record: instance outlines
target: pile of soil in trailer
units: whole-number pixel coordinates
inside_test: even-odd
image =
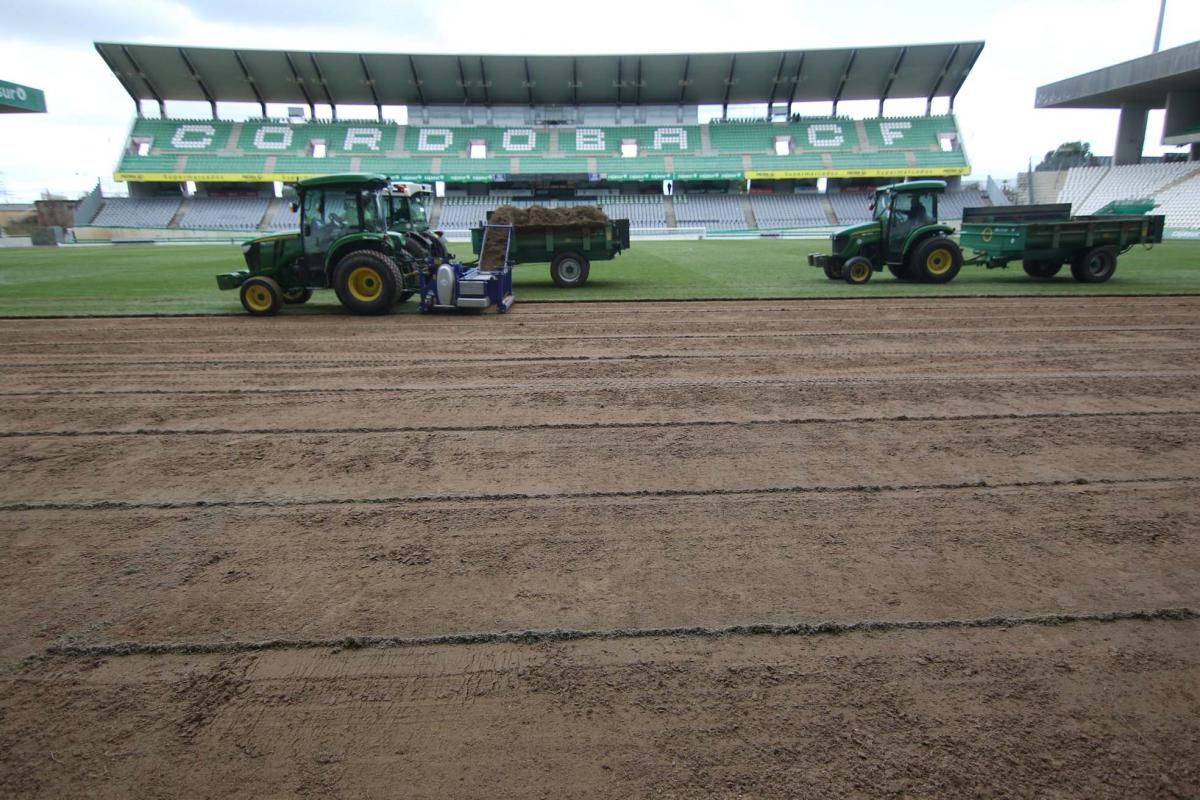
[[[593,206],[578,206],[560,209],[553,209],[535,205],[523,209],[508,205],[497,207],[491,216],[489,221],[494,224],[510,224],[516,227],[550,227],[608,222],[608,217],[601,208]]]
[[[581,225],[588,225],[607,222],[609,217],[599,208],[594,206],[581,206],[559,209],[552,209],[537,205],[531,206],[526,209],[505,205],[497,208],[489,218],[489,223],[497,225],[512,225],[517,228],[567,227]],[[494,231],[489,231],[480,254],[480,266],[484,269],[498,269],[504,261],[504,237],[496,235]]]

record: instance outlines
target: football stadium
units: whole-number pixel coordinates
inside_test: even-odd
[[[1027,89],[1037,109],[1108,109],[1120,119],[1111,157],[1061,149],[1010,181],[973,173],[970,129],[955,111],[988,44],[982,39],[934,44],[612,55],[387,53],[94,42],[95,62],[132,101],[112,176],[78,199],[38,201],[27,239],[0,238],[2,365],[0,532],[0,793],[7,797],[1192,797],[1200,795],[1200,64],[1198,41]],[[1166,155],[1144,156],[1150,116],[1162,113]],[[54,109],[25,86],[22,112]]]

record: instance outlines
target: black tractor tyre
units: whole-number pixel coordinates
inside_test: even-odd
[[[823,267],[823,270],[826,277],[831,280],[841,280],[841,264],[831,261],[826,261]]]
[[[1052,260],[1046,260],[1028,259],[1023,261],[1023,269],[1028,276],[1039,279],[1047,279],[1052,278],[1060,272],[1063,263]]]
[[[386,314],[397,300],[404,285],[400,271],[394,261],[385,254],[372,250],[360,250],[349,253],[339,261],[334,271],[333,285],[339,300],[345,308],[356,314]]]
[[[262,276],[255,276],[247,279],[240,287],[240,299],[245,310],[250,314],[256,316],[272,316],[278,313],[283,304],[283,293],[278,283],[273,278]]]
[[[1101,283],[1110,279],[1114,273],[1117,266],[1117,254],[1113,249],[1106,247],[1096,247],[1087,251],[1073,261],[1071,268],[1072,275],[1076,281],[1087,283]]]
[[[855,285],[865,284],[871,280],[874,269],[870,260],[861,256],[856,256],[847,260],[842,267],[841,276],[846,282]]]
[[[550,274],[555,285],[561,288],[573,288],[582,286],[587,282],[590,270],[590,262],[586,257],[574,252],[564,252],[556,255],[551,265]]]
[[[954,279],[962,267],[962,252],[958,245],[951,239],[941,236],[934,236],[921,242],[913,249],[908,262],[908,272],[923,282],[932,283],[947,283]]]
[[[912,280],[905,266],[901,265],[888,264],[887,268],[894,278],[898,280],[905,281]]]
[[[311,299],[313,292],[308,288],[298,287],[289,289],[283,291],[282,295],[282,299],[285,304],[294,305],[301,305],[306,303]]]

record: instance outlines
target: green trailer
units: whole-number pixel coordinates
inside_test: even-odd
[[[580,224],[529,226],[517,226],[511,238],[510,260],[513,264],[532,263],[549,263],[551,278],[557,286],[565,288],[578,287],[585,284],[589,276],[591,261],[611,260],[630,247],[629,220],[622,219]],[[484,228],[477,227],[472,230],[472,246],[477,256],[480,252]]]
[[[965,263],[980,263],[990,268],[1007,266],[1011,262],[1019,260],[1028,276],[1043,279],[1054,277],[1065,264],[1070,265],[1072,276],[1079,282],[1096,283],[1107,281],[1115,271],[1119,255],[1138,245],[1148,246],[1162,242],[1165,218],[1161,215],[1129,214],[1102,214],[1072,217],[1070,203],[1027,206],[965,208],[959,239],[962,248],[974,250],[973,257]]]

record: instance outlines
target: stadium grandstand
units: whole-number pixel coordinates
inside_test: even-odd
[[[1155,206],[1154,213],[1165,215],[1167,227],[1180,234],[1200,231],[1200,42],[1193,42],[1037,88],[1035,103],[1036,108],[1067,109],[1109,109],[1119,113],[1118,131],[1112,158],[1095,159],[1101,164],[1029,173],[1023,200],[1034,203],[1070,202],[1076,214],[1092,214],[1114,201],[1143,200]],[[1188,152],[1160,158],[1144,158],[1148,112],[1153,109],[1165,110],[1162,145],[1186,147]]]
[[[96,43],[98,53],[131,97],[137,112],[113,175],[128,186],[128,198],[91,197],[80,206],[75,232],[82,238],[184,237],[290,229],[297,221],[289,206],[288,184],[304,177],[362,171],[436,185],[433,222],[450,232],[466,230],[499,204],[560,206],[599,203],[611,216],[629,218],[636,234],[755,230],[767,232],[830,226],[865,219],[872,187],[908,178],[941,177],[951,185],[942,213],[961,214],[962,206],[1007,202],[995,184],[974,189],[961,185],[971,166],[952,107],[984,45],[980,42],[799,51],[607,56],[488,56],[292,52]],[[200,100],[211,107],[209,119],[169,116],[168,103]],[[865,100],[878,102],[879,115],[862,120],[839,115],[839,103]],[[924,116],[885,116],[887,101],[924,99]],[[250,103],[259,113],[251,119],[221,119],[218,105]],[[339,119],[339,108],[375,109],[375,119]],[[807,114],[815,103],[828,104],[828,115]],[[401,121],[386,119],[384,109],[402,108]],[[286,108],[283,116],[268,116],[269,105]]]

